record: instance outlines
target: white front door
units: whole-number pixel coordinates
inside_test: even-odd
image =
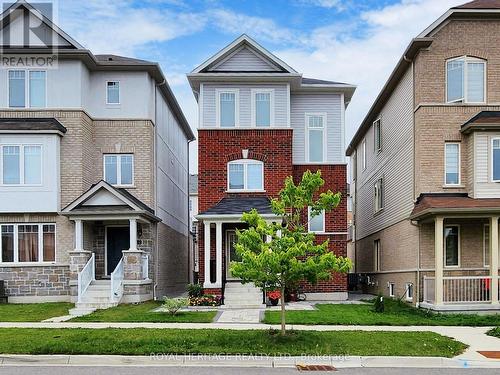
[[[235,280],[236,278],[231,275],[230,270],[230,265],[231,261],[240,261],[241,259],[236,252],[235,247],[235,243],[237,242],[237,238],[235,230],[226,230],[226,265],[227,263],[226,270],[226,278],[229,280]]]

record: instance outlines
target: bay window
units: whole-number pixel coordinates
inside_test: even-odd
[[[263,163],[260,161],[243,159],[245,160],[239,160],[228,162],[228,191],[260,191],[264,190],[263,183]]]
[[[55,231],[56,227],[55,224],[2,224],[0,227],[0,234],[1,238],[0,245],[1,262],[6,263],[22,263],[45,262],[55,262],[55,250],[56,246]]]
[[[451,186],[460,184],[460,143],[445,143],[445,185],[451,185]]]
[[[325,153],[326,149],[325,146],[326,138],[325,134],[326,120],[326,114],[306,114],[306,135],[307,139],[306,143],[307,147],[307,162],[316,162],[321,163],[325,161]]]
[[[123,186],[132,186],[134,182],[134,165],[134,161],[133,154],[104,154],[104,180],[112,185]]]
[[[23,108],[27,107],[34,108],[42,108],[46,107],[46,71],[39,71],[11,70],[8,72],[9,82],[9,107],[14,108]]]
[[[237,126],[238,118],[238,90],[218,90],[217,93],[217,106],[216,106],[218,126],[223,127],[233,127]]]
[[[0,158],[1,180],[1,185],[40,185],[42,182],[42,145],[0,145]]]
[[[455,267],[459,266],[459,225],[448,225],[444,227],[445,251],[445,267]]]
[[[486,61],[480,59],[467,56],[463,56],[457,58],[451,59],[446,62],[446,101],[449,103],[485,103],[485,97]]]

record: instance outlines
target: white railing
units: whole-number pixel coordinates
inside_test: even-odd
[[[111,288],[110,301],[114,302],[118,302],[121,300],[123,293],[124,265],[123,267],[123,257],[122,257],[114,270],[111,275]]]
[[[443,303],[487,303],[491,301],[491,284],[492,278],[489,276],[458,276],[454,277],[443,277]]]
[[[423,292],[424,296],[423,297],[423,301],[429,303],[434,303],[435,299],[435,278],[433,277],[424,276],[423,283]]]
[[[83,268],[78,274],[78,291],[77,302],[81,302],[84,294],[88,288],[91,282],[95,280],[95,255],[96,254],[92,253],[91,257]]]
[[[144,254],[142,257],[142,278],[145,280],[149,279],[149,258],[148,254]]]

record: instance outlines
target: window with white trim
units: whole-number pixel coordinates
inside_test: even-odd
[[[326,114],[306,114],[307,159],[308,162],[316,162],[321,163],[325,161],[325,144],[326,138],[325,134],[326,120]]]
[[[106,103],[108,104],[117,105],[115,104],[120,104],[120,82],[118,81],[107,81],[106,84],[106,90],[107,88],[106,97]]]
[[[489,224],[485,224],[483,228],[483,266],[485,267],[489,267],[490,263],[490,250],[489,252],[490,244],[490,228]]]
[[[133,154],[106,154],[103,156],[104,162],[104,180],[112,185],[123,186],[132,186],[134,183],[134,158]]]
[[[456,143],[447,142],[445,145],[445,185],[451,186],[460,184],[460,143]]]
[[[9,107],[14,108],[24,108],[28,107],[33,108],[42,108],[46,107],[46,71],[30,70],[11,70],[8,72],[9,82],[9,87],[8,91],[9,97]]]
[[[384,208],[384,193],[383,191],[384,187],[383,178],[380,178],[375,182],[374,187],[374,212],[376,213],[380,211]]]
[[[446,101],[449,103],[484,103],[486,94],[485,92],[486,84],[486,61],[481,59],[468,56],[464,56],[452,59],[446,61]]]
[[[0,171],[1,169],[0,181],[1,185],[40,185],[42,182],[42,145],[31,145],[17,144],[15,145],[0,145]]]
[[[395,283],[391,282],[389,282],[388,286],[389,292],[389,296],[391,297],[395,297]]]
[[[492,182],[500,182],[500,138],[493,138],[492,141],[491,163]]]
[[[55,262],[56,240],[55,234],[56,228],[55,224],[46,223],[44,224],[4,224],[0,225],[0,259],[2,263],[22,263],[45,262]]]
[[[459,266],[459,248],[460,244],[459,235],[459,225],[446,225],[444,229],[444,240],[445,250],[444,254],[445,258],[445,267],[455,267]]]
[[[366,147],[366,139],[363,139],[361,146],[361,150],[362,156],[361,160],[362,164],[362,170],[364,171],[366,168],[367,164]]]
[[[374,151],[377,152],[381,151],[382,145],[381,123],[381,119],[377,119],[373,124],[374,128]]]
[[[273,126],[273,112],[274,92],[271,88],[270,90],[252,90],[252,104],[253,110],[252,125],[258,127],[268,127]]]
[[[406,291],[405,295],[406,301],[410,301],[409,302],[413,301],[413,283],[406,283],[405,286],[405,291]]]
[[[374,240],[373,248],[374,252],[373,256],[374,262],[374,271],[380,271],[381,269],[381,244],[380,239],[375,239],[377,240]]]
[[[217,119],[219,127],[233,127],[237,126],[238,118],[238,106],[239,96],[237,90],[219,90],[217,97]]]
[[[324,210],[320,212],[313,215],[312,207],[308,207],[308,231],[314,233],[324,233],[325,231],[325,214]]]
[[[263,182],[264,178],[264,167],[263,162],[257,160],[245,159],[228,162],[228,191],[264,191],[264,186]]]

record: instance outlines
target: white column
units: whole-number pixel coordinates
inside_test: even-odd
[[[220,222],[216,222],[216,283],[217,287],[221,287],[222,285],[222,223]]]
[[[444,234],[443,227],[444,218],[439,216],[435,218],[435,305],[443,305],[443,274],[444,252],[444,247],[443,238]]]
[[[83,243],[83,224],[82,220],[75,220],[75,251],[82,251],[84,250]]]
[[[495,216],[490,218],[490,275],[492,279],[491,282],[491,304],[499,304],[498,294],[499,282],[498,276],[499,258],[499,246],[498,227],[498,223],[499,217]]]
[[[137,220],[135,219],[129,219],[129,232],[130,243],[129,250],[137,250]]]
[[[204,226],[204,287],[211,287],[210,274],[210,227],[211,223],[206,221],[203,222]]]

